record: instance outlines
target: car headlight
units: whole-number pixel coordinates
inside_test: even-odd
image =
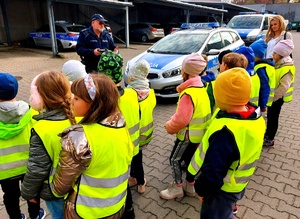
[[[163,73],[162,74],[163,77],[166,78],[177,76],[181,74],[181,70],[180,68],[176,68],[174,69],[173,69],[166,71]]]
[[[256,36],[248,36],[247,39],[249,41],[255,41],[256,40]]]

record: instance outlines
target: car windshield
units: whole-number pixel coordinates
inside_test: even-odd
[[[256,29],[260,28],[262,20],[262,17],[260,16],[236,16],[238,17],[234,17],[228,22],[227,27],[235,29]]]
[[[189,32],[185,33],[181,32],[180,34],[179,32],[175,34],[171,34],[163,38],[151,47],[148,51],[149,52],[157,53],[174,54],[189,54],[193,52],[198,52],[202,46],[208,35],[207,33],[200,34],[192,33]]]
[[[79,32],[85,28],[85,26],[81,25],[71,25],[73,26],[69,26],[67,27],[68,31],[73,32]]]

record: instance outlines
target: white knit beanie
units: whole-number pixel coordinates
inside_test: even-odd
[[[80,61],[76,60],[70,60],[66,62],[65,62],[62,68],[62,73],[66,75],[69,81],[72,82],[79,78],[83,78],[86,74],[87,75],[85,68],[85,67]]]

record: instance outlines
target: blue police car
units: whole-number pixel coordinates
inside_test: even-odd
[[[149,63],[151,68],[148,76],[150,87],[154,89],[157,96],[165,98],[178,97],[178,94],[175,88],[182,82],[181,69],[182,62],[187,55],[195,52],[207,55],[208,59],[208,65],[207,70],[212,70],[217,76],[218,60],[218,55],[221,51],[230,49],[230,50],[234,51],[244,45],[244,42],[235,30],[228,28],[221,27],[217,28],[192,28],[185,30],[180,30],[168,35],[157,42],[146,51],[139,55],[128,61],[124,75],[124,83],[128,84],[127,76],[130,68],[134,63],[141,59],[146,59]]]
[[[60,51],[64,49],[75,48],[77,43],[77,40],[79,36],[79,32],[83,29],[87,27],[83,26],[85,25],[73,24],[63,21],[56,21],[55,24],[56,35],[58,50],[61,50]],[[52,47],[50,29],[49,24],[45,24],[39,28],[35,31],[28,34],[28,42],[29,46],[33,47],[37,46],[46,47]]]

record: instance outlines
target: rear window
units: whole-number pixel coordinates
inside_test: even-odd
[[[87,28],[85,26],[81,25],[71,25],[73,26],[69,26],[67,27],[68,31],[73,32],[79,32],[85,28]]]
[[[235,29],[256,29],[260,28],[262,21],[263,16],[236,16],[231,19],[227,25],[229,27]]]
[[[189,54],[193,52],[198,52],[207,38],[208,34],[195,34],[188,32],[189,33],[178,32],[178,34],[170,34],[163,38],[155,44],[154,44],[152,48],[150,48],[150,52],[156,53],[175,54]]]

